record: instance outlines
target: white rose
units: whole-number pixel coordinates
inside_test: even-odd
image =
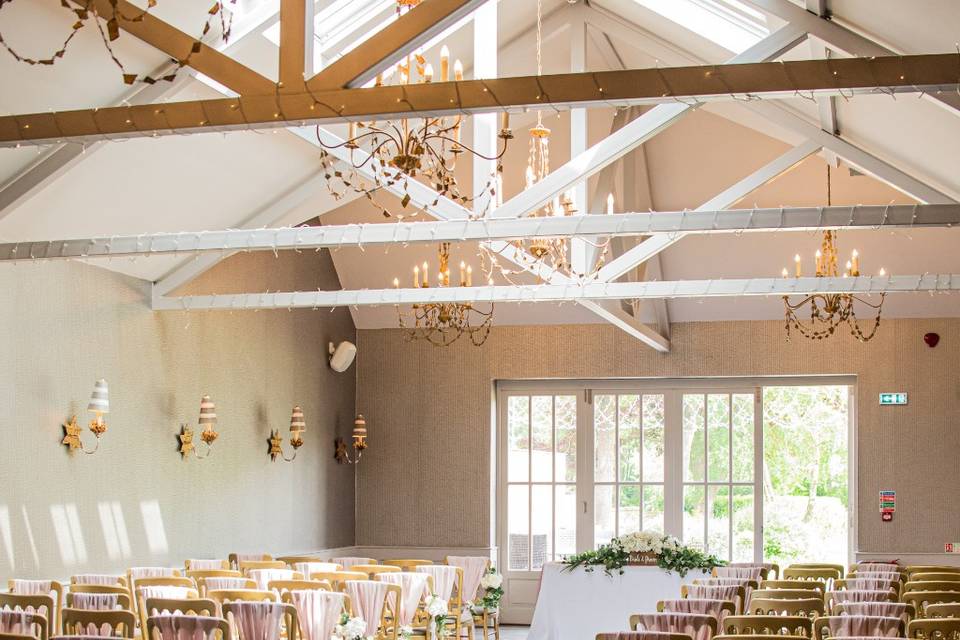
[[[481,581],[481,586],[485,589],[494,589],[499,588],[502,584],[503,579],[501,574],[496,573],[489,573],[484,575]]]
[[[432,596],[430,600],[427,603],[426,609],[428,614],[432,617],[437,617],[441,615],[445,615],[448,611],[448,605],[446,601],[436,596]]]

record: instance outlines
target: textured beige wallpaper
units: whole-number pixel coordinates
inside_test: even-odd
[[[359,330],[358,410],[366,414],[371,444],[359,469],[357,536],[358,545],[490,546],[490,464],[492,383],[498,379],[856,374],[858,378],[858,428],[859,550],[891,553],[938,552],[960,532],[960,426],[960,319],[885,321],[874,341],[862,345],[847,335],[818,343],[796,338],[788,344],[781,322],[694,323],[673,325],[673,350],[668,354],[657,353],[613,326],[497,327],[481,349],[462,341],[447,349],[407,340],[399,330]],[[898,510],[893,523],[880,523],[876,493],[882,488],[898,491]],[[877,399],[880,391],[908,391],[909,406],[880,408]],[[942,335],[937,349],[926,347],[921,336],[931,330]]]
[[[349,433],[354,412],[355,370],[336,375],[326,365],[326,341],[355,338],[348,311],[174,312],[153,313],[147,306],[148,284],[91,266],[72,263],[48,263],[0,267],[0,357],[0,577],[65,577],[75,572],[117,570],[129,566],[179,564],[186,557],[223,557],[230,551],[296,551],[353,544],[354,470],[336,465],[331,457],[334,432]],[[276,289],[280,286],[339,287],[328,253],[299,256],[262,254],[229,258],[190,288],[223,292],[239,286]],[[62,422],[74,411],[86,427],[86,402],[98,376],[109,380],[111,411],[99,454],[70,456],[60,444]],[[177,451],[179,422],[196,423],[202,394],[209,394],[216,403],[220,436],[211,459],[182,461]],[[294,464],[269,461],[267,438],[271,428],[280,428],[286,439],[292,405],[301,404],[307,419],[306,443]]]

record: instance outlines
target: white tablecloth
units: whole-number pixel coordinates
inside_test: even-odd
[[[607,576],[600,567],[589,573],[577,568],[574,572],[561,571],[563,564],[549,563],[543,568],[542,581],[528,640],[593,640],[597,633],[629,630],[629,616],[636,613],[655,612],[657,601],[680,598],[680,584],[689,584],[695,579],[707,577],[705,573],[693,571],[682,578],[674,572],[668,573],[657,567],[624,567],[624,575]]]

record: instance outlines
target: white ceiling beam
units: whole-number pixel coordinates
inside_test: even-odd
[[[589,283],[578,285],[554,285],[409,288],[202,295],[160,299],[156,309],[180,311],[316,308],[402,305],[440,303],[477,303],[593,301],[654,298],[681,299],[695,298],[804,296],[814,294],[855,294],[861,296],[900,293],[960,291],[960,274],[925,274],[919,275],[837,277],[770,278],[641,282]]]
[[[697,211],[718,211],[726,209],[734,204],[751,192],[787,171],[818,151],[820,147],[816,142],[807,142],[793,148],[738,182],[697,208]],[[650,238],[602,267],[597,274],[598,281],[610,281],[615,280],[630,270],[677,242],[684,236],[681,232],[673,235],[661,235]],[[719,224],[724,215],[716,215]]]
[[[489,241],[545,237],[658,236],[676,237],[687,234],[706,235],[775,232],[805,232],[842,229],[945,228],[960,226],[960,204],[947,205],[870,205],[625,213],[609,215],[581,215],[560,217],[462,220],[235,229],[212,231],[131,235],[0,244],[0,261],[66,259],[227,252],[360,247],[425,243]],[[293,209],[320,190],[315,178],[295,189],[266,209],[273,212]],[[249,220],[248,225],[264,224],[283,218],[273,213],[265,213],[260,217]],[[509,255],[513,262],[533,262],[532,258]]]
[[[476,114],[472,119],[473,148],[479,155],[472,155],[472,179],[473,213],[478,216],[483,216],[495,207],[498,196],[491,195],[491,189],[499,191],[496,178],[499,161],[495,159],[489,160],[479,157],[496,158],[500,141],[498,136],[500,128],[499,114],[495,113]],[[473,78],[478,79],[497,78],[499,73],[498,62],[499,47],[498,26],[498,2],[490,1],[478,8],[473,15]]]
[[[621,300],[593,300],[581,299],[578,303],[624,331],[642,341],[662,353],[669,352],[671,346],[669,335],[665,335],[645,324],[625,311],[621,305]]]

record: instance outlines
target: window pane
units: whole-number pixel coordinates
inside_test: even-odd
[[[708,456],[708,480],[712,482],[729,481],[730,409],[730,399],[728,394],[710,394],[707,400],[708,426],[707,442]]]
[[[510,485],[508,489],[507,501],[508,506],[509,570],[528,570],[529,564],[529,504],[528,485]]]
[[[702,549],[704,544],[704,486],[684,486],[683,527],[683,541],[687,544],[695,546]]]
[[[640,530],[641,494],[641,487],[638,485],[623,485],[619,487],[619,509],[618,513],[619,521],[618,535],[622,535]]]
[[[553,445],[553,396],[532,396],[531,401],[531,411],[532,415],[531,426],[532,444],[531,467],[531,481],[552,481]]]
[[[733,558],[733,562],[754,562],[754,487],[738,486],[733,488]]]
[[[686,394],[683,398],[683,476],[685,481],[702,481],[704,477],[704,453],[705,399],[703,395]]]
[[[754,482],[754,396],[750,394],[737,394],[733,396],[732,411],[733,453],[733,481],[738,482]]]
[[[507,424],[508,434],[508,481],[527,481],[529,472],[529,455],[528,451],[529,437],[529,398],[525,396],[509,396],[508,401]]]
[[[729,539],[730,509],[729,499],[730,495],[730,486],[713,486],[708,488],[708,512],[709,516],[708,523],[708,551],[723,560],[728,560],[730,551]]]
[[[555,506],[556,512],[555,535],[555,559],[560,559],[560,556],[576,554],[576,526],[577,510],[576,485],[556,485],[555,489],[556,501]]]
[[[641,442],[640,419],[640,395],[619,395],[618,400],[619,442],[619,466],[620,480],[624,482],[637,482],[640,478],[640,446]]]
[[[664,487],[661,485],[646,485],[643,489],[643,510],[642,529],[664,533]]]
[[[544,564],[550,559],[552,551],[553,507],[552,502],[554,489],[553,485],[532,485],[531,517],[532,531],[530,536],[532,570],[541,570]]]
[[[616,510],[614,486],[610,485],[595,485],[594,516],[595,528],[594,541],[595,545],[606,544],[616,535],[615,526]]]
[[[643,481],[663,482],[664,450],[664,394],[643,395],[642,423],[643,431]]]
[[[576,396],[557,396],[555,400],[556,444],[556,473],[555,482],[576,482],[577,443],[576,424]]]
[[[616,434],[615,429],[616,411],[615,396],[609,395],[595,396],[594,405],[595,456],[594,467],[595,481],[614,481],[616,464]]]

